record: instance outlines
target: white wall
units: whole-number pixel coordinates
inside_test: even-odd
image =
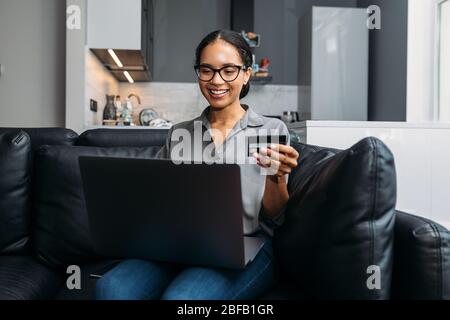
[[[86,0],[67,0],[67,8],[71,5],[79,6],[81,10],[81,30],[76,29],[72,30],[66,28],[66,45],[67,49],[66,54],[66,127],[80,133],[84,131],[85,111],[85,54],[86,32]]]
[[[428,218],[432,219],[450,229],[450,189],[449,185],[450,177],[450,124],[431,124],[386,123],[374,122],[369,123],[361,122],[308,122],[306,133],[306,141],[310,144],[343,149],[349,148],[358,141],[366,137],[372,136],[380,139],[389,147],[394,154],[397,172],[397,184],[398,188],[397,201],[397,209]]]
[[[57,0],[0,0],[0,63],[4,66],[5,72],[0,77],[0,126],[9,127],[41,127],[64,126],[65,100],[65,1]]]

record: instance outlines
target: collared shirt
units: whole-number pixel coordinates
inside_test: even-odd
[[[240,166],[242,198],[244,212],[243,221],[244,235],[256,233],[262,226],[270,235],[272,229],[282,222],[281,211],[280,216],[275,219],[260,219],[260,215],[266,180],[266,175],[262,174],[263,169],[256,164],[256,160],[250,155],[247,143],[249,137],[270,135],[275,136],[283,135],[287,136],[287,144],[289,144],[289,133],[285,124],[280,119],[264,117],[258,114],[245,104],[241,106],[247,111],[231,130],[220,147],[216,147],[212,139],[212,130],[209,118],[210,107],[206,108],[200,116],[190,121],[179,123],[170,129],[166,143],[156,157],[163,158],[178,162],[201,163],[236,163]]]

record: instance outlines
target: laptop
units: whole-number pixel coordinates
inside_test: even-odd
[[[89,221],[91,237],[95,251],[99,254],[109,258],[144,259],[195,265],[241,269],[250,263],[265,243],[261,237],[248,237],[243,234],[243,210],[241,190],[240,167],[236,164],[186,164],[176,165],[170,160],[102,157],[89,157],[81,156],[79,161]]]

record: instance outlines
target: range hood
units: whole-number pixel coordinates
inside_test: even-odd
[[[141,50],[135,50],[95,49],[91,48],[91,50],[94,54],[119,82],[147,82],[151,81],[150,69],[144,58]]]

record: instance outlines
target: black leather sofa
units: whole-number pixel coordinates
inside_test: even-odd
[[[278,271],[277,285],[260,299],[450,299],[450,232],[432,221],[395,210],[396,197],[395,162],[389,150],[381,141],[369,137],[347,150],[337,150],[296,143],[292,145],[300,152],[299,166],[289,177],[290,200],[286,209],[286,222],[275,232],[274,245]],[[87,131],[80,136],[71,130],[59,128],[0,128],[0,299],[94,299],[95,280],[89,274],[103,272],[114,266],[118,261],[99,257],[92,249],[77,157],[84,155],[135,157],[152,158],[163,144],[167,135],[167,130],[99,130]],[[78,265],[81,270],[81,290],[68,290],[66,283],[68,276],[67,267],[71,265]],[[111,201],[125,201],[118,195],[112,195]]]

